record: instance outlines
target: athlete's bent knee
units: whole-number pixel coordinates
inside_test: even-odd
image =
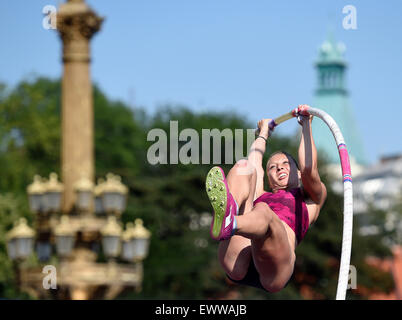
[[[224,268],[228,276],[232,279],[238,281],[244,279],[247,274],[248,268],[248,263],[239,259],[238,258],[235,262],[229,265],[227,264],[223,265]]]
[[[227,272],[227,275],[232,279],[238,281],[242,280],[246,277],[247,273],[247,268],[234,268],[231,272]]]
[[[251,249],[248,246],[237,253],[235,253],[232,251],[226,251],[223,256],[219,256],[219,260],[221,265],[229,277],[234,280],[242,280],[246,275],[248,270],[249,262],[249,258],[247,259]]]
[[[275,281],[271,281],[265,282],[267,281],[261,281],[262,286],[268,291],[272,293],[275,293],[281,291],[287,284],[287,282],[283,281],[273,280]]]
[[[242,159],[238,160],[235,164],[235,166],[242,167],[246,167],[248,164],[248,160],[246,159]]]
[[[249,160],[245,159],[240,159],[242,160],[237,161],[234,167],[236,168],[236,173],[239,175],[254,175],[256,174],[256,170],[253,164]]]

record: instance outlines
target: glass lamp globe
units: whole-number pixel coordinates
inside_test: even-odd
[[[56,250],[57,254],[62,257],[66,257],[69,256],[74,246],[75,238],[75,231],[73,228],[67,215],[63,215],[60,220],[60,224],[56,226],[55,230],[55,234]]]
[[[134,243],[130,240],[132,240],[132,233],[134,229],[134,225],[132,222],[128,222],[126,226],[126,230],[123,232],[122,237],[122,249],[121,256],[123,260],[128,261],[130,262],[134,260]]]
[[[39,175],[35,175],[33,183],[30,184],[27,188],[29,203],[30,210],[35,213],[40,213],[43,209],[43,198],[45,191],[45,186],[42,181],[42,179]]]
[[[151,234],[151,232],[144,227],[142,219],[136,219],[135,221],[135,225],[132,232],[131,233],[131,240],[133,247],[134,251],[134,255],[133,259],[137,261],[145,259],[148,254]]]
[[[58,175],[55,173],[51,173],[48,181],[45,186],[46,190],[44,195],[45,211],[50,212],[56,212],[61,210],[61,205],[62,193],[64,189],[64,187],[62,183],[58,181]]]
[[[102,244],[104,253],[107,258],[115,258],[119,255],[121,248],[120,239],[122,231],[121,227],[118,223],[115,216],[109,216],[106,225],[101,229],[102,239]]]
[[[107,179],[103,187],[102,191],[103,207],[106,212],[116,213],[118,214],[122,213],[125,209],[126,205],[126,199],[128,191],[127,187],[121,183],[121,177],[117,176],[110,173],[107,175]]]
[[[23,260],[27,258],[31,254],[33,250],[35,231],[27,225],[27,220],[24,218],[20,218],[17,224],[13,228],[7,235],[7,245],[9,256],[12,260]]]

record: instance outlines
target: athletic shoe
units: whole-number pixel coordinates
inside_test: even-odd
[[[237,205],[233,197],[229,191],[224,172],[219,166],[215,166],[208,172],[206,180],[206,191],[214,211],[213,218],[210,230],[211,237],[215,240],[225,240],[230,238],[233,234],[236,227],[235,217],[237,210]]]

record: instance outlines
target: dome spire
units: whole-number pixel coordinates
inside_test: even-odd
[[[344,59],[343,55],[346,49],[346,47],[343,42],[336,43],[335,36],[334,28],[333,24],[329,24],[326,38],[319,48],[318,59],[316,63],[317,65],[336,64],[346,66],[346,62]]]

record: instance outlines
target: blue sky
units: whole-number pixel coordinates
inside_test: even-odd
[[[333,26],[336,40],[341,41],[346,45],[345,57],[349,64],[347,80],[351,101],[369,162],[374,162],[382,155],[402,152],[401,126],[402,112],[401,88],[402,84],[402,1],[394,0],[381,1],[365,0],[360,1],[320,0],[297,1],[239,0],[121,0],[117,1],[87,0],[88,4],[100,15],[106,18],[100,31],[92,40],[92,78],[110,98],[122,100],[131,105],[144,107],[152,114],[159,106],[167,103],[184,105],[199,111],[214,110],[236,112],[255,122],[264,117],[276,117],[302,103],[311,103],[316,85],[316,73],[313,66],[319,45],[326,39],[329,24]],[[0,80],[12,87],[22,80],[38,75],[56,78],[61,76],[61,44],[56,31],[42,28],[44,5],[59,5],[62,1],[55,0],[15,1],[0,1]],[[341,11],[345,5],[355,5],[357,12],[357,30],[344,30],[341,24],[345,16]],[[277,130],[284,134],[291,134],[296,129],[296,123],[286,123]]]

